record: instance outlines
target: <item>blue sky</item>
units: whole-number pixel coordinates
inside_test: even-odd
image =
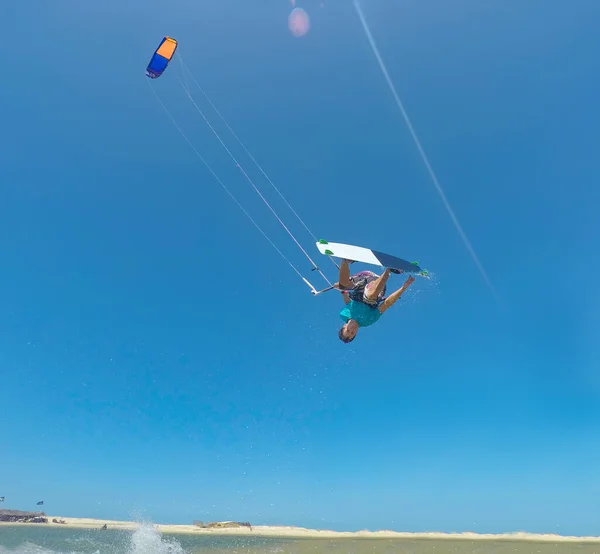
[[[0,489],[8,507],[27,509],[43,498],[51,514],[114,518],[140,514],[162,522],[220,519],[352,529],[514,531],[598,534],[600,389],[600,301],[593,277],[600,263],[598,205],[598,70],[597,1],[526,2],[365,1],[363,9],[406,108],[453,207],[504,303],[499,309],[446,214],[383,79],[350,3],[299,1],[311,16],[312,30],[297,40],[287,30],[288,2],[60,2],[55,8],[23,0],[5,9],[5,56],[0,101],[4,131],[0,137],[0,297],[0,390],[2,394]],[[148,58],[164,34],[178,37],[185,60],[239,136],[319,237],[371,247],[419,261],[436,275],[431,282],[420,281],[395,308],[348,346],[337,340],[341,299],[335,294],[315,298],[206,172],[156,103],[143,79]],[[292,260],[308,270],[305,260],[257,198],[182,93],[172,67],[153,85],[213,168]],[[319,253],[229,136],[222,135],[315,257]]]

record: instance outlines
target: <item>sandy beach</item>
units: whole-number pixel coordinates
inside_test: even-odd
[[[330,539],[351,538],[365,538],[432,539],[489,540],[512,540],[548,542],[591,542],[600,543],[600,537],[587,537],[565,536],[553,534],[537,534],[522,532],[518,532],[502,534],[480,534],[468,532],[456,533],[429,532],[415,533],[384,530],[374,531],[365,530],[354,532],[346,532],[326,530],[318,530],[292,526],[258,526],[234,528],[203,528],[192,525],[160,524],[150,523],[160,532],[166,534],[241,536],[259,536],[289,538],[326,538]],[[77,518],[49,515],[49,523],[0,523],[0,525],[23,526],[36,526],[78,529],[99,529],[105,525],[110,529],[133,531],[140,527],[142,522],[107,520],[88,518]],[[64,524],[51,523],[52,519],[63,520]]]

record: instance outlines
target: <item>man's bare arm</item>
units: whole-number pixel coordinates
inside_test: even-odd
[[[415,279],[414,277],[410,276],[405,282],[400,289],[397,290],[393,293],[383,302],[379,308],[380,313],[382,314],[394,304],[414,281]]]

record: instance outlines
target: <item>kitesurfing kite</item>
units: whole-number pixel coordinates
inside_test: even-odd
[[[269,243],[309,287],[315,296],[334,289],[343,291],[345,306],[340,315],[345,324],[339,331],[339,338],[346,343],[353,340],[360,326],[373,325],[383,313],[396,302],[415,279],[413,275],[427,277],[427,273],[416,263],[371,249],[338,243],[330,243],[323,240],[319,241],[245,146],[212,102],[178,54],[182,70],[191,78],[205,99],[264,177],[307,231],[312,235],[320,252],[331,259],[337,268],[339,277],[337,283],[331,283],[323,271],[314,261],[237,159],[198,104],[182,78],[178,76],[181,86],[196,110],[244,177],[311,264],[312,270],[319,273],[328,284],[327,288],[318,291],[312,284],[290,260],[242,205],[203,157],[182,129],[152,86],[151,90],[173,124],[211,174]],[[151,80],[161,76],[174,56],[178,43],[174,38],[164,37],[151,58],[145,73]],[[406,273],[411,274],[399,289],[386,298],[386,284],[391,273]],[[381,276],[370,271],[363,271],[351,276],[349,266],[353,262],[360,262],[385,268]],[[341,264],[336,263],[332,258],[341,258]]]
[[[164,72],[175,53],[178,45],[176,40],[167,36],[162,39],[162,40],[152,57],[146,69],[146,75],[150,78],[155,79],[161,76],[163,72]]]

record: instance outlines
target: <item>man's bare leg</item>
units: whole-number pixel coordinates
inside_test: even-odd
[[[349,289],[354,287],[350,279],[350,273],[349,262],[345,259],[341,261],[339,273],[339,281],[337,284],[343,289]]]
[[[365,291],[365,298],[370,301],[376,300],[382,293],[388,280],[391,273],[390,269],[386,269],[383,274],[373,281],[368,291]]]

